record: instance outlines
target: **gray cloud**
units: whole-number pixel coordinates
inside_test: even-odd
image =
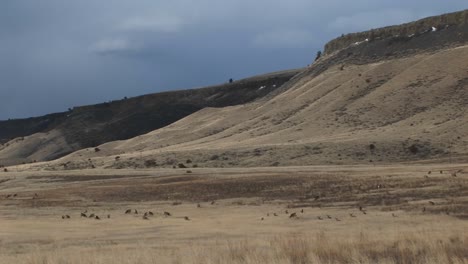
[[[193,1],[185,0],[164,1],[144,0],[86,0],[74,1],[52,0],[1,0],[0,5],[0,91],[2,95],[0,106],[0,119],[32,116],[65,110],[69,107],[94,103],[165,90],[188,88],[224,82],[231,77],[237,79],[260,73],[307,65],[328,40],[345,33],[413,20],[425,16],[464,9],[468,7],[466,0],[428,2],[420,0],[411,1],[339,0],[320,1],[300,0],[228,0],[224,1],[206,0]]]
[[[176,32],[180,31],[183,24],[183,20],[178,17],[174,16],[162,15],[157,15],[150,17],[135,17],[125,20],[121,25],[120,29],[126,31],[139,31],[160,32],[164,32],[169,33]]]
[[[314,37],[312,33],[306,30],[298,29],[276,29],[271,31],[261,33],[256,36],[253,41],[253,44],[260,47],[275,48],[294,48],[301,47],[312,44],[314,41]]]
[[[100,40],[91,46],[91,51],[103,54],[116,53],[120,52],[135,51],[139,49],[138,45],[131,43],[128,39],[120,38],[114,38],[110,39],[104,39]]]

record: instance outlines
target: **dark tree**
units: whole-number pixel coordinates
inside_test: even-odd
[[[229,80],[229,83],[233,83],[233,79],[231,77]]]
[[[318,51],[316,56],[315,61],[319,59],[321,57],[322,53],[321,51]]]

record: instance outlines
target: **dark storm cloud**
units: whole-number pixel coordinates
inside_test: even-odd
[[[330,39],[344,33],[411,21],[426,16],[468,8],[467,0],[443,1],[393,1],[357,0],[353,1],[267,0],[248,1],[244,0],[217,1],[211,0],[190,1],[186,0],[165,1],[143,0],[79,0],[1,0],[0,5],[0,119],[30,116],[65,110],[69,107],[100,102],[164,90],[195,87],[223,82],[230,78],[239,78],[263,72],[304,66],[311,61],[315,53]]]

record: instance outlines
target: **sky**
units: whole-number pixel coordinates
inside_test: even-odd
[[[0,120],[44,115],[48,113],[65,111],[71,107],[92,104],[162,91],[193,88],[223,83],[231,78],[236,79],[273,71],[302,67],[312,62],[318,50],[322,50],[325,43],[334,38],[343,34],[412,21],[424,17],[468,9],[468,0],[437,1],[433,0],[352,0],[254,0],[92,0],[0,0]]]

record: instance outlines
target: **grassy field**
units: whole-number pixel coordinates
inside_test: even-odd
[[[56,172],[10,172],[0,174],[0,263],[75,263],[79,264],[98,263],[468,263],[468,165],[452,165],[346,166],[340,166],[233,169],[192,169],[192,173],[182,170],[99,170]],[[83,212],[88,216],[95,213],[100,219],[80,216]],[[153,212],[144,220],[144,213]]]

